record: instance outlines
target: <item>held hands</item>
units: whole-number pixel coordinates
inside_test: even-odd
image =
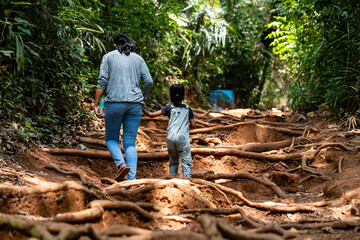
[[[148,112],[145,108],[145,104],[143,104],[142,107],[142,112],[147,116],[149,116],[149,110]]]
[[[162,115],[162,111],[160,110],[153,112],[151,112],[145,109],[145,105],[142,105],[142,109],[144,114],[149,117],[152,118],[157,117]]]

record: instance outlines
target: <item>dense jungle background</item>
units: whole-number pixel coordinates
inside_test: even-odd
[[[113,49],[113,41],[118,32],[125,32],[137,42],[136,50],[147,62],[154,80],[154,87],[149,104],[155,109],[167,102],[168,87],[175,82],[184,83],[188,91],[188,103],[197,107],[208,107],[210,89],[231,89],[235,93],[236,107],[251,107],[268,109],[272,107],[288,107],[294,110],[313,110],[325,103],[329,105],[334,116],[358,118],[359,105],[360,48],[359,43],[359,2],[355,0],[299,0],[177,1],[57,1],[1,1],[0,70],[1,81],[0,110],[2,126],[6,126],[17,141],[32,142],[38,140],[49,140],[53,134],[69,130],[70,126],[86,125],[94,116],[89,106],[93,99],[102,55]],[[2,143],[1,152],[9,148]]]
[[[220,239],[360,239],[360,132],[357,128],[360,120],[360,0],[354,0],[145,0],[119,1],[47,0],[19,1],[1,0],[0,16],[0,239]],[[168,177],[168,157],[166,147],[167,117],[142,118],[136,144],[139,159],[137,180],[117,182],[112,179],[115,169],[104,140],[104,121],[93,114],[93,103],[102,55],[114,49],[113,39],[123,31],[135,40],[137,53],[143,57],[154,80],[153,90],[146,103],[149,110],[157,110],[168,104],[169,87],[174,83],[183,83],[186,89],[186,102],[194,111],[198,128],[190,130],[192,154],[194,163],[193,178]],[[235,109],[214,112],[209,103],[210,91],[227,88],[235,93]]]

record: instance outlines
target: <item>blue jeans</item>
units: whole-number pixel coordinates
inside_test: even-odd
[[[141,119],[142,111],[142,105],[139,103],[111,103],[107,102],[105,105],[105,138],[107,146],[117,167],[122,163],[125,163],[124,158],[119,145],[119,137],[121,126],[123,124],[123,145],[125,153],[126,161],[126,165],[131,169],[127,176],[127,180],[132,180],[136,179],[137,159],[137,151],[135,145],[136,138],[139,125]]]

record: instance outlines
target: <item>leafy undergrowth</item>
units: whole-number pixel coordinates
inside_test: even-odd
[[[58,136],[50,146],[32,146],[26,151],[12,155],[1,162],[0,239],[80,239],[180,239],[359,239],[360,159],[359,152],[360,132],[342,130],[338,122],[315,117],[311,118],[293,114],[259,112],[248,109],[231,110],[220,113],[207,112],[195,109],[198,129],[191,129],[192,156],[194,165],[192,178],[168,177],[168,161],[166,149],[166,133],[167,119],[162,117],[151,119],[143,117],[137,140],[139,156],[137,180],[120,182],[113,181],[116,169],[104,145],[104,134],[100,120],[96,125],[97,131],[77,131],[71,136]]]

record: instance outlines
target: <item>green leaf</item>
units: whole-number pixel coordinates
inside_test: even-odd
[[[24,19],[23,19],[19,17],[15,17],[14,19],[16,22],[23,23],[30,23]]]
[[[8,50],[0,50],[0,53],[2,53],[6,56],[10,57],[11,59],[11,54],[15,52],[14,51]]]
[[[32,3],[26,2],[10,2],[11,4],[16,5],[32,5]]]
[[[31,35],[31,33],[29,29],[25,29],[21,27],[18,27],[21,31],[29,35]]]

